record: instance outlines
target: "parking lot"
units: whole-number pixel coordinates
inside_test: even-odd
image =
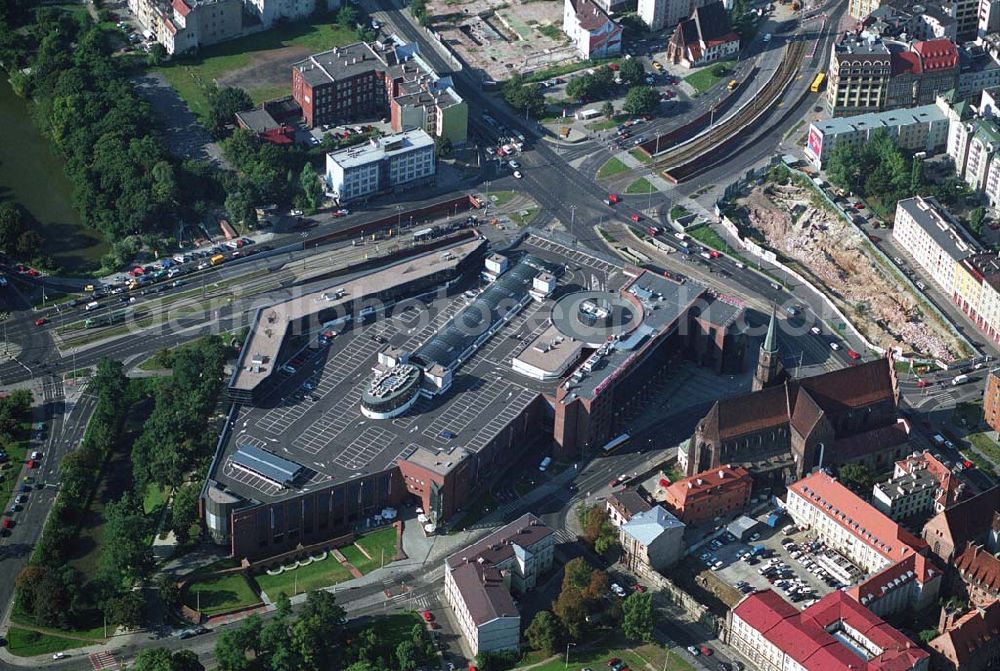
[[[800,608],[804,608],[831,591],[845,585],[837,581],[820,567],[816,559],[825,552],[821,544],[813,542],[810,533],[797,530],[787,535],[782,532],[783,524],[774,529],[761,524],[758,531],[760,535],[755,541],[739,542],[724,531],[715,542],[707,542],[693,554],[721,581],[745,594],[755,590],[773,589]],[[787,517],[783,519],[785,526],[791,522]],[[741,559],[746,555],[752,555],[747,559]]]

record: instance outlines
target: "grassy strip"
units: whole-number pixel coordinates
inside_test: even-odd
[[[629,154],[634,158],[644,164],[648,164],[652,162],[652,158],[648,154],[642,150],[638,148],[634,148],[629,151]]]
[[[618,119],[611,118],[613,119],[607,119],[590,123],[585,126],[588,130],[595,131],[602,131],[617,127],[619,123]]]
[[[529,225],[534,219],[541,209],[535,206],[534,208],[529,208],[518,212],[511,215],[510,218],[515,221],[521,226]]]
[[[265,573],[254,576],[255,581],[261,590],[273,600],[282,592],[292,595],[337,584],[351,579],[353,575],[330,554],[326,559],[273,576]]]
[[[749,265],[751,262],[728,244],[718,233],[707,224],[703,224],[690,228],[687,232],[692,238],[741,262],[745,265]]]
[[[489,198],[496,207],[502,207],[510,202],[515,198],[516,194],[514,191],[507,190],[503,191],[500,191],[490,194]]]
[[[628,194],[648,194],[656,191],[655,187],[646,178],[642,177],[629,184],[625,191]]]
[[[333,17],[328,14],[317,13],[302,21],[276,26],[266,31],[200,49],[197,55],[178,59],[154,70],[164,76],[188,105],[189,109],[205,123],[208,119],[209,108],[207,93],[213,83],[250,66],[265,53],[291,47],[301,47],[304,53],[314,53],[357,42],[357,33],[353,30],[347,30],[332,22]],[[258,104],[270,98],[290,94],[290,87],[264,83],[258,86],[245,86],[247,91]]]
[[[195,609],[199,608],[207,616],[225,613],[259,603],[260,599],[254,591],[246,577],[241,572],[207,579],[191,584],[185,595],[185,605]]]
[[[617,158],[612,157],[600,168],[597,174],[597,179],[605,179],[628,171],[630,168]]]
[[[691,213],[685,208],[679,205],[675,205],[670,209],[669,214],[670,218],[675,221]]]
[[[730,60],[722,61],[708,65],[686,76],[684,79],[699,94],[709,90],[722,80],[731,75],[736,64],[736,60]],[[725,74],[715,75],[716,69],[720,66],[725,66]]]
[[[28,657],[48,654],[85,646],[97,644],[102,641],[89,641],[66,638],[19,627],[13,626],[7,631],[7,649],[11,654],[21,657]]]
[[[524,81],[527,83],[537,83],[555,77],[579,71],[584,69],[614,62],[617,63],[619,59],[603,59],[591,61],[581,61],[559,65],[537,71],[525,76]]]

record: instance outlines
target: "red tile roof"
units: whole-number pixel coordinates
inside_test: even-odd
[[[922,586],[934,580],[940,581],[943,572],[934,564],[933,560],[919,554],[912,554],[906,558],[889,566],[847,590],[847,594],[864,606],[871,607],[870,604],[892,593],[899,588],[908,586],[913,581]]]
[[[919,54],[924,71],[958,68],[959,57],[957,47],[949,38],[914,42],[912,46],[913,51]]]
[[[979,545],[969,543],[964,551],[955,558],[955,567],[959,574],[965,582],[987,592],[1000,592],[1000,560]]]
[[[704,418],[705,430],[708,435],[717,435],[723,440],[758,431],[787,422],[790,414],[790,396],[797,387],[794,383],[768,388],[738,397],[719,400]]]
[[[592,32],[599,30],[607,24],[611,20],[605,11],[592,0],[571,0],[572,5],[579,24],[582,29]]]
[[[956,503],[933,517],[924,527],[924,537],[932,541],[943,540],[957,551],[967,542],[983,535],[990,529],[993,519],[992,513],[1000,510],[1000,485],[975,496]]]
[[[172,6],[174,10],[178,12],[181,16],[186,17],[190,13],[191,9],[183,0],[172,0]]]
[[[896,423],[835,441],[831,453],[841,463],[869,455],[876,451],[899,445],[908,441],[910,432],[910,424],[904,419],[899,419]]]
[[[738,617],[759,632],[767,640],[808,671],[905,671],[925,661],[929,656],[902,634],[842,592],[834,591],[800,613],[772,590],[751,594],[733,610],[734,617]],[[834,633],[851,636],[845,632],[846,626],[866,638],[874,655],[869,659],[863,658],[840,640]]]
[[[910,555],[927,547],[927,543],[914,535],[863,500],[822,470],[818,471],[790,485],[789,491],[807,500],[829,518],[869,545],[880,554],[892,562],[898,562]]]
[[[896,76],[906,73],[917,75],[921,74],[921,61],[918,55],[912,52],[906,51],[898,53],[893,53],[891,61],[892,69],[892,76]]]
[[[986,644],[1000,635],[1000,600],[990,604],[984,609],[975,609],[958,619],[950,629],[936,638],[930,641],[929,646],[940,653],[959,668],[970,661],[981,648],[988,653]]]
[[[745,483],[752,482],[752,477],[746,469],[727,464],[677,481],[665,488],[668,502],[683,507],[689,501],[711,493],[717,493],[721,490],[727,490]]]
[[[857,366],[853,366],[812,377],[801,379],[800,384],[826,412],[844,410],[872,405],[880,401],[894,398],[895,392],[890,360],[886,358],[880,358]]]

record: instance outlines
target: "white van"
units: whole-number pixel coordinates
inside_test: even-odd
[[[85,306],[85,311],[90,311],[98,308],[100,305],[98,302],[94,301],[89,303]]]
[[[540,472],[545,472],[552,461],[551,457],[545,457],[541,462],[538,468]]]

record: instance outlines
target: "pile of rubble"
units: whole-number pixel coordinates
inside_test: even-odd
[[[863,333],[869,341],[884,348],[900,347],[905,352],[913,352],[945,361],[958,359],[963,346],[935,317],[926,315],[914,295],[874,259],[863,238],[842,216],[823,206],[817,207],[816,194],[807,188],[792,184],[782,185],[766,184],[757,187],[741,202],[748,216],[748,223],[763,235],[769,246],[797,262],[805,270],[808,277],[826,293]]]

